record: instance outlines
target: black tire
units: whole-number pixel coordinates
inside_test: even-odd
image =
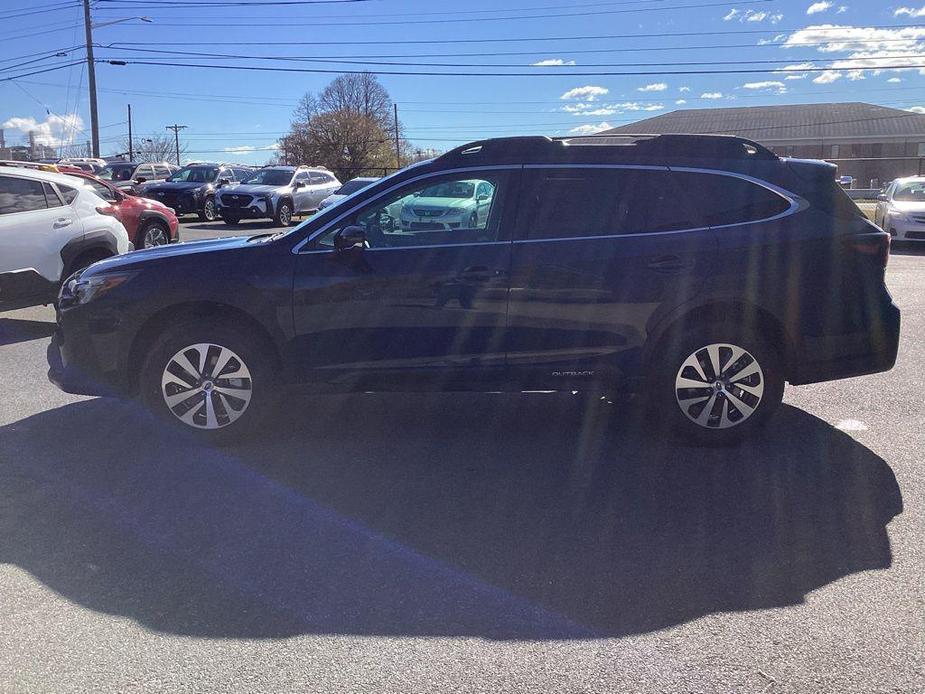
[[[200,221],[211,222],[218,219],[218,213],[215,205],[214,198],[210,196],[206,198],[197,214]]]
[[[289,226],[292,219],[292,203],[288,200],[284,199],[279,202],[275,211],[273,219],[275,225],[280,226]]]
[[[95,250],[84,253],[73,259],[63,273],[61,278],[62,282],[76,272],[84,269],[96,262],[112,256],[111,253],[101,250]]]
[[[228,213],[223,213],[221,216],[225,224],[233,226],[239,224],[241,218],[236,215]]]
[[[474,212],[470,215],[468,229],[478,229],[478,214]]]
[[[159,220],[150,220],[143,223],[137,232],[134,244],[136,249],[148,248],[163,245],[168,245],[170,241],[169,230],[168,226],[163,222]],[[163,242],[152,243],[151,245],[146,245],[146,239],[150,233],[156,233],[159,238],[163,239]]]
[[[198,438],[217,444],[229,443],[253,433],[275,404],[278,380],[276,371],[263,343],[252,335],[223,321],[206,319],[178,322],[165,329],[153,343],[143,363],[140,376],[140,395],[145,406],[161,420]],[[197,373],[178,368],[177,359],[181,352]],[[199,374],[199,357],[204,354],[206,368]],[[226,364],[217,375],[209,370],[222,367],[218,361]],[[214,378],[224,373],[225,378]],[[195,345],[208,345],[200,349]]]
[[[735,444],[764,426],[781,404],[784,388],[783,361],[778,351],[758,331],[732,325],[712,324],[668,336],[659,347],[648,379],[650,402],[654,407],[654,422],[664,424],[681,442],[720,446]],[[720,363],[719,376],[714,372],[713,361]]]

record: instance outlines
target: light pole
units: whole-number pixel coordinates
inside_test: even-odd
[[[92,29],[98,28],[136,19],[146,22],[153,21],[148,17],[128,17],[95,24],[91,22],[90,0],[83,0],[88,79],[91,125],[91,146],[92,156],[98,158],[100,154],[99,145],[99,131],[95,63],[93,49],[93,40]]]

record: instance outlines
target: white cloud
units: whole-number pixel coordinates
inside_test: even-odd
[[[775,81],[767,80],[769,81],[750,82],[742,85],[743,88],[749,90],[772,90],[779,94],[783,94],[787,92],[787,89],[783,82],[779,81]]]
[[[700,98],[710,100],[717,100],[723,98],[723,94],[720,92],[706,92],[702,93]]]
[[[749,9],[744,11],[736,9],[731,9],[727,14],[722,17],[723,21],[729,21],[736,20],[740,22],[763,22],[767,20],[772,24],[778,24],[783,18],[783,14],[778,12],[757,11]]]
[[[898,77],[893,77],[889,79],[886,81],[889,83],[898,83],[902,82],[902,79]]]
[[[676,106],[677,105],[682,105],[687,104],[687,101],[683,99],[679,99],[675,101]]]
[[[925,64],[925,27],[904,27],[889,29],[824,24],[804,28],[789,35],[782,45],[787,48],[813,47],[820,53],[827,55],[838,54],[813,81],[820,84],[826,84],[839,80],[842,70],[850,80],[864,79],[867,70],[876,75],[886,70],[893,71],[910,70],[912,66]],[[924,75],[925,69],[917,68]]]
[[[239,153],[237,154],[261,151],[271,151],[279,149],[279,145],[276,143],[273,144],[259,147],[251,145],[243,145],[223,148],[223,151],[229,153]]]
[[[801,80],[806,78],[808,76],[805,74],[790,74],[792,75],[788,75],[783,79],[788,80]]]
[[[575,60],[565,60],[561,58],[550,58],[541,60],[530,65],[533,66],[572,66],[576,65]]]
[[[25,134],[34,133],[35,143],[52,147],[69,145],[75,143],[83,128],[83,121],[79,115],[73,113],[62,116],[55,114],[48,115],[44,121],[39,122],[31,117],[13,117],[0,124],[0,128],[5,129],[17,130]]]
[[[690,91],[690,87],[686,86],[683,86],[679,88],[679,92],[684,93],[684,92],[688,92]]]
[[[653,83],[637,88],[637,91],[644,92],[659,92],[667,90],[668,86],[667,84],[662,82],[663,83]]]
[[[916,18],[925,16],[925,6],[920,8],[900,7],[894,10],[894,17],[905,16]]]
[[[650,104],[635,102],[609,103],[593,102],[581,102],[577,103],[564,105],[561,110],[574,115],[583,117],[590,116],[604,116],[629,112],[636,112],[643,111],[647,112],[664,110],[665,106],[660,103],[654,103]]]
[[[841,14],[846,12],[849,8],[845,5],[840,5],[837,9],[837,14]]]
[[[815,77],[812,81],[817,84],[829,84],[840,79],[842,75],[838,72],[830,70],[826,70]]]
[[[925,107],[921,106],[916,106],[905,110],[920,114],[925,114]]]
[[[806,15],[811,15],[827,11],[833,7],[834,3],[829,0],[824,0],[817,2],[815,2],[808,7],[806,11]]]
[[[598,124],[585,124],[571,129],[570,132],[581,135],[585,135],[594,134],[602,131],[611,129],[613,127],[605,121]]]
[[[592,101],[599,97],[609,93],[609,89],[598,86],[586,85],[588,86],[577,87],[567,91],[560,96],[560,99],[567,100],[583,100]]]

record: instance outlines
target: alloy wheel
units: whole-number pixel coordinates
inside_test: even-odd
[[[759,408],[764,392],[764,375],[760,365],[753,355],[741,347],[727,343],[713,343],[698,349],[684,360],[676,376],[675,383],[676,400],[683,413],[696,424],[707,429],[726,429],[743,423]]]
[[[287,227],[290,223],[292,218],[292,214],[291,210],[288,205],[284,204],[280,207],[278,216],[281,224]]]
[[[162,373],[161,386],[163,400],[171,413],[184,423],[194,428],[214,430],[227,426],[240,418],[247,409],[252,397],[252,384],[250,372],[241,357],[226,347],[209,343],[199,343],[182,348],[169,360]]]
[[[158,224],[151,224],[145,231],[143,239],[143,247],[148,248],[165,245],[169,244],[169,240],[166,232],[162,226]]]
[[[207,221],[214,221],[217,217],[217,215],[214,201],[210,199],[204,203],[203,212],[204,216]]]

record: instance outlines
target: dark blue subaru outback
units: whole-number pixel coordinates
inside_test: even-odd
[[[49,349],[50,379],[67,392],[138,397],[165,420],[218,441],[253,430],[284,384],[303,384],[318,392],[393,390],[630,390],[646,395],[654,418],[693,440],[729,443],[766,422],[781,402],[785,380],[797,385],[887,370],[896,361],[900,316],[883,282],[890,237],[867,221],[835,181],[835,166],[816,161],[781,159],[757,143],[734,137],[673,135],[555,139],[536,137],[493,139],[466,145],[381,180],[283,233],[207,241],[141,251],[96,263],[64,283],[59,299],[57,332]]]

